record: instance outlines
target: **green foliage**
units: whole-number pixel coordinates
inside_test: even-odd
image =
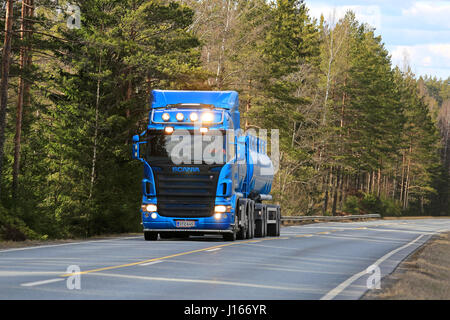
[[[3,174],[0,213],[0,234],[4,239],[54,238],[136,231],[140,230],[139,208],[141,192],[142,165],[130,157],[132,135],[145,129],[149,110],[149,95],[152,89],[219,89],[240,91],[242,128],[280,129],[280,168],[274,180],[272,193],[285,214],[323,215],[373,213],[396,216],[407,213],[449,215],[450,148],[442,148],[448,122],[443,111],[450,98],[449,81],[428,77],[416,79],[411,71],[394,68],[381,38],[368,26],[357,21],[352,11],[333,25],[311,19],[304,1],[297,0],[237,0],[177,1],[155,0],[81,0],[82,29],[69,31],[64,20],[54,19],[55,2],[47,0],[36,0],[37,13],[33,20],[34,32],[29,44],[33,47],[34,64],[23,71],[12,65],[10,98]],[[16,88],[19,73],[30,80],[31,88],[24,115],[18,197],[11,198],[11,170],[13,159]],[[21,42],[15,37],[13,51],[17,56]],[[17,1],[15,13],[19,17],[20,5]]]
[[[46,236],[40,236],[35,232],[28,227],[25,222],[11,214],[2,206],[0,204],[0,240],[21,241],[28,239],[36,240],[41,239],[46,239]]]
[[[353,196],[348,196],[344,204],[343,208],[343,212],[355,215],[358,214],[379,214],[382,216],[401,216],[402,212],[400,204],[394,200],[390,198],[381,198],[369,193],[366,193],[361,196],[363,197]]]
[[[348,196],[343,206],[343,212],[346,213],[354,215],[356,215],[360,213],[360,199],[356,196],[350,195],[352,196]]]

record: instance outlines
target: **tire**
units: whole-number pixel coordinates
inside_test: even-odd
[[[263,221],[261,220],[256,220],[255,223],[255,237],[259,238],[263,237]]]
[[[231,232],[233,233],[224,233],[223,235],[223,239],[226,241],[235,241],[236,239],[236,231]]]
[[[250,217],[249,221],[250,225],[250,239],[253,239],[255,235],[255,218],[254,205],[254,201],[251,201],[250,206]]]
[[[247,223],[248,221],[247,228],[247,232],[246,237],[247,239],[251,239],[253,238],[254,228],[253,205],[252,207],[253,203],[254,202],[250,201],[248,202],[247,211]]]
[[[262,204],[258,204],[258,212],[260,212],[260,214],[257,214],[256,212],[256,208],[254,211],[254,218],[258,215],[259,220],[258,218],[257,221],[255,218],[254,233],[254,237],[260,238],[264,236],[263,221],[264,223],[264,207]]]
[[[145,231],[144,232],[144,237],[145,241],[156,241],[158,238],[158,234],[157,232]]]
[[[237,236],[236,234],[238,240],[244,240],[247,238],[248,224],[248,216],[246,211],[247,207],[245,202],[243,201],[241,202],[240,200],[239,205],[239,211],[241,211],[241,207],[244,208],[243,212],[239,212],[240,214],[239,225],[242,218],[245,222],[246,218],[247,220],[243,227],[239,227],[237,234]]]
[[[277,229],[277,225],[275,224],[270,224],[268,225],[267,226],[267,235],[271,237],[274,236],[276,236]]]
[[[264,209],[263,214],[262,227],[263,233],[262,237],[266,237],[267,235],[267,208],[265,205],[263,208],[263,211]]]
[[[277,214],[277,229],[276,236],[278,237],[280,236],[281,226],[281,209],[282,208],[278,207]]]

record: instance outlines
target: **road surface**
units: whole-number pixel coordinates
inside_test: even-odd
[[[145,242],[142,236],[89,241],[27,248],[0,250],[0,299],[129,299],[224,300],[359,299],[370,287],[383,286],[383,280],[378,281],[378,270],[381,279],[392,272],[399,263],[428,240],[433,234],[450,230],[450,219],[426,219],[422,220],[378,220],[363,222],[342,223],[336,222],[284,227],[279,238],[258,238],[233,242],[225,242],[219,237],[208,236],[179,240],[165,240],[154,242]]]

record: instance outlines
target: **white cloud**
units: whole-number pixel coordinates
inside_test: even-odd
[[[427,57],[423,58],[422,62],[423,66],[429,67],[432,66],[432,62],[433,62],[432,58],[429,56],[425,56]]]
[[[430,46],[430,50],[435,54],[439,56],[441,56],[449,60],[449,61],[446,62],[450,62],[450,43],[446,44],[438,44],[432,45]]]
[[[403,67],[405,57],[414,72],[418,75],[423,75],[427,74],[435,75],[442,78],[448,78],[450,75],[450,43],[437,43],[433,44],[427,44],[407,46],[392,46],[391,51],[392,60],[394,64]]]
[[[436,1],[428,2],[418,1],[414,3],[413,2],[412,6],[406,9],[402,9],[402,17],[409,19],[413,19],[414,25],[419,29],[421,29],[432,26],[441,28],[442,29],[446,29],[450,28],[450,1]]]
[[[369,24],[377,29],[381,28],[381,11],[379,6],[373,5],[356,5],[334,6],[318,3],[311,2],[307,2],[307,6],[309,9],[310,15],[318,19],[319,19],[322,13],[325,19],[330,23],[336,23],[337,21],[345,16],[346,12],[350,10],[354,12],[356,17],[358,21]]]
[[[319,19],[322,13],[329,23],[336,22],[345,15],[346,11],[350,10],[354,11],[358,21],[367,23],[376,28],[377,34],[381,34],[387,49],[391,52],[393,64],[402,67],[405,54],[413,71],[416,75],[432,75],[447,79],[450,75],[450,0],[404,0],[398,1],[388,0],[305,0],[306,4],[310,11],[311,16]],[[333,12],[336,12],[333,20]]]

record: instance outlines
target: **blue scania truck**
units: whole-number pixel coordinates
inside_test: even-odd
[[[133,137],[133,158],[141,161],[144,165],[144,176],[142,182],[142,198],[141,213],[145,240],[155,240],[159,238],[186,237],[192,235],[221,234],[226,241],[233,241],[237,239],[250,239],[254,237],[279,236],[280,230],[281,211],[280,206],[262,203],[272,199],[270,194],[274,173],[274,167],[267,153],[267,142],[254,135],[243,134],[240,128],[240,121],[238,93],[234,91],[181,91],[153,90],[151,96],[151,108],[147,127],[144,132]]]

